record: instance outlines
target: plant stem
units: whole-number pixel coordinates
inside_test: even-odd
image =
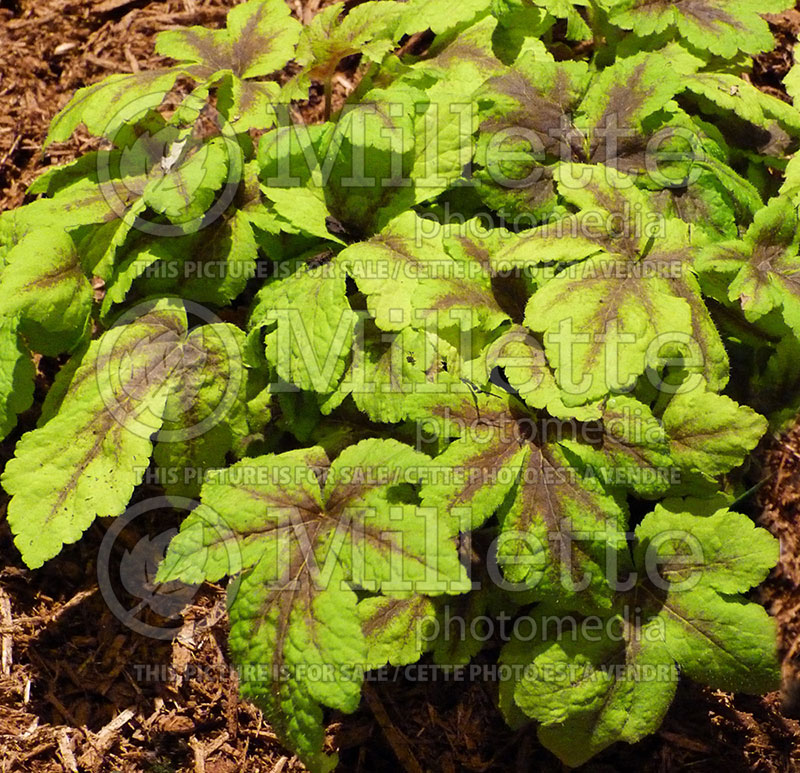
[[[593,46],[596,51],[599,46],[602,36],[600,26],[600,9],[597,4],[596,0],[589,0],[588,19],[589,24],[593,37]]]
[[[324,81],[324,122],[330,120],[332,105],[332,93],[333,89],[332,80],[332,75]]]

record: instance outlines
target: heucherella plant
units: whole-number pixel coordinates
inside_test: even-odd
[[[242,692],[261,706],[279,738],[313,771],[332,770],[338,758],[324,749],[326,710],[355,711],[366,671],[424,660],[445,669],[498,653],[497,705],[512,726],[535,723],[541,743],[573,767],[618,741],[636,742],[659,727],[682,675],[719,689],[758,693],[773,689],[779,678],[774,623],[747,595],[777,561],[778,542],[748,518],[748,459],[767,431],[778,431],[800,408],[800,161],[800,110],[745,80],[751,57],[774,44],[762,14],[787,8],[789,1],[413,0],[328,5],[303,27],[282,0],[249,0],[231,9],[224,29],[181,28],[160,34],[155,50],[174,62],[160,69],[115,76],[80,90],[54,118],[46,145],[68,139],[80,124],[98,139],[97,149],[67,165],[49,168],[31,185],[29,203],[0,215],[0,431],[16,449],[1,478],[16,546],[33,570],[79,539],[97,518],[123,520],[142,483],[158,484],[174,507],[189,511],[160,564],[158,582],[228,581],[231,657],[240,672]],[[42,402],[32,410],[36,372],[43,362],[58,371]],[[796,68],[786,82],[789,97],[800,95]]]

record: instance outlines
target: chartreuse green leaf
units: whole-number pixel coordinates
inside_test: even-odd
[[[713,172],[704,169],[697,174],[695,179],[688,186],[662,191],[659,195],[660,202],[656,206],[664,205],[662,210],[667,217],[676,217],[690,224],[694,235],[699,244],[702,233],[706,234],[709,242],[732,238],[738,235],[736,223],[736,203],[725,186]],[[755,209],[761,208],[760,199],[755,198]]]
[[[328,161],[321,154],[320,150],[329,126],[290,126],[281,127],[264,135],[259,143],[258,162],[264,182],[263,193],[272,206],[276,221],[285,232],[304,233],[331,241],[341,241],[328,230],[328,221],[331,217],[320,182],[314,180],[314,175],[320,165],[329,170],[328,164],[336,163],[335,150]]]
[[[663,415],[663,425],[669,437],[671,452],[676,461],[685,468],[692,468],[709,475],[715,475],[727,472],[741,463],[750,451],[754,449],[767,430],[767,423],[765,419],[746,406],[739,405],[729,397],[698,388],[673,395]]]
[[[0,212],[0,267],[5,266],[4,258],[16,237],[17,239],[17,228],[16,223],[12,221],[13,214],[13,210]]]
[[[792,99],[793,104],[797,105],[798,95],[800,95],[800,67],[797,66],[796,60],[795,63],[784,78],[783,83],[787,93]]]
[[[663,632],[654,621],[635,627],[621,616],[585,618],[565,616],[550,606],[533,617],[540,631],[540,640],[526,643],[516,640],[506,646],[501,656],[503,662],[519,664],[524,675],[516,684],[502,685],[505,691],[513,691],[513,702],[524,714],[540,722],[538,735],[542,744],[570,766],[578,766],[617,740],[634,743],[658,728],[674,696],[678,680],[678,671],[663,640]]]
[[[622,487],[633,491],[642,496],[653,498],[663,494],[677,482],[674,477],[677,454],[673,454],[667,429],[655,417],[647,406],[627,395],[615,395],[601,402],[598,408],[603,431],[601,443],[579,443],[569,438],[562,440],[562,444],[585,462],[590,470],[609,488]]]
[[[432,231],[440,234],[441,228],[436,222],[423,219],[413,212],[407,212],[391,222],[377,235],[367,241],[349,246],[337,256],[336,263],[353,278],[361,291],[367,296],[368,308],[378,327],[387,331],[397,331],[409,326],[422,327],[427,324],[442,328],[455,327],[493,330],[507,318],[492,294],[490,276],[481,263],[468,255],[449,254],[441,243],[441,237],[435,241],[425,236]]]
[[[671,655],[683,672],[693,679],[719,689],[757,693],[774,689],[780,677],[775,644],[775,623],[761,606],[731,593],[734,587],[744,588],[764,579],[777,558],[777,542],[742,516],[722,510],[713,515],[716,537],[709,538],[708,516],[681,515],[673,504],[671,509],[660,507],[646,517],[635,532],[639,543],[636,552],[637,567],[645,579],[636,588],[636,602],[641,601],[645,612],[656,615],[663,625],[664,641]],[[749,568],[738,566],[736,543],[752,545],[753,553],[747,560]],[[684,563],[691,571],[694,563],[701,567],[694,572],[674,567]]]
[[[664,622],[665,635],[670,652],[685,674],[693,680],[722,690],[760,694],[776,689],[780,683],[780,670],[775,651],[776,624],[761,606],[743,599],[720,594],[702,585],[698,585],[691,592],[675,593],[668,596],[660,615]],[[659,603],[658,594],[648,593],[649,601],[655,609]]]
[[[61,189],[75,182],[85,178],[97,179],[101,170],[110,166],[114,151],[104,150],[91,151],[69,162],[59,165],[51,165],[43,170],[28,187],[27,191],[28,195],[45,194],[52,197]],[[155,115],[151,120],[155,121]],[[5,216],[10,216],[10,212]]]
[[[396,29],[404,9],[395,3],[370,0],[352,8],[343,16],[344,2],[336,2],[323,9],[303,28],[295,57],[297,63],[305,67],[309,77],[318,80],[330,79],[342,58],[359,53],[367,60],[378,63],[394,46],[394,42],[404,34]]]
[[[680,670],[701,682],[722,689],[769,690],[778,682],[779,672],[774,643],[774,625],[761,607],[736,595],[763,580],[777,557],[777,542],[765,530],[755,528],[748,518],[721,508],[710,515],[694,515],[689,501],[669,500],[646,516],[636,531],[634,588],[617,594],[612,615],[565,615],[563,610],[546,603],[535,610],[536,638],[532,643],[514,639],[502,650],[501,661],[520,668],[521,678],[501,685],[501,707],[512,721],[517,707],[538,722],[541,742],[570,766],[577,766],[616,741],[636,742],[659,727],[674,695]]]
[[[502,67],[490,48],[495,21],[489,18],[462,33],[440,51],[407,69],[406,75],[385,86],[365,90],[358,103],[345,106],[334,121],[320,126],[291,126],[263,136],[258,154],[265,194],[290,231],[298,230],[335,241],[354,241],[372,235],[413,204],[432,199],[460,178],[471,157],[472,136],[479,120],[471,96],[480,83]],[[360,5],[345,17],[345,21],[362,9]],[[396,8],[396,3],[374,3]]]
[[[687,333],[690,326],[689,310],[683,300],[670,293],[667,280],[660,278],[639,281],[619,278],[631,261],[601,255],[563,271],[534,295],[526,312],[525,322],[531,328],[544,333],[545,349],[556,370],[556,377],[568,403],[581,403],[596,399],[610,391],[625,391],[647,367],[658,363],[659,351],[653,344],[677,331]],[[569,300],[579,289],[584,303],[578,307]]]
[[[690,319],[685,302],[671,294],[666,281],[658,279],[640,282],[606,278],[605,268],[625,270],[625,262],[599,256],[582,263],[576,271],[567,269],[536,293],[526,313],[526,323],[538,331],[545,326],[545,346],[556,369],[560,384],[574,402],[597,398],[609,391],[625,391],[645,368],[658,362],[659,353],[653,343],[675,331],[688,331]],[[573,311],[565,305],[568,294],[576,290],[579,285],[586,305]],[[570,353],[565,335],[574,337],[575,349]],[[575,331],[595,331],[584,334]]]
[[[531,408],[547,410],[550,415],[565,419],[599,420],[602,412],[594,405],[569,407],[564,404],[563,395],[548,364],[543,347],[530,331],[520,325],[514,325],[489,344],[472,364],[473,368],[472,378],[479,383],[490,381],[494,368],[500,368],[509,387]]]
[[[158,419],[163,411],[170,358],[186,328],[182,304],[164,300],[130,324],[116,326],[94,341],[72,377],[57,414],[41,427],[24,435],[15,448],[15,457],[7,463],[2,479],[3,488],[11,495],[7,516],[17,545],[28,566],[37,567],[58,553],[63,545],[75,542],[97,516],[120,515],[145,471],[152,448],[150,436],[158,427]]]
[[[430,471],[431,459],[396,441],[371,439],[346,448],[331,464],[320,447],[245,460],[222,472],[203,486],[201,507],[186,519],[159,570],[159,580],[212,578],[243,571],[242,579],[230,596],[231,650],[243,672],[254,676],[243,680],[243,692],[263,706],[275,731],[303,755],[304,761],[314,770],[331,770],[336,761],[322,753],[323,732],[320,703],[349,713],[358,707],[362,669],[376,660],[362,626],[363,614],[359,615],[355,586],[403,599],[415,594],[459,593],[469,588],[453,539],[456,531],[432,511],[409,503],[404,491]],[[327,667],[328,678],[315,678],[313,667]]]
[[[301,574],[295,580],[290,568],[275,578],[274,561],[266,557],[245,573],[237,587],[238,605],[234,599],[229,611],[231,626],[229,641],[231,655],[244,674],[240,684],[240,693],[262,707],[273,731],[299,753],[311,771],[331,771],[337,766],[338,756],[323,753],[324,731],[321,703],[344,712],[353,712],[358,706],[366,647],[357,614],[357,596],[344,581],[339,567],[334,568],[322,592]],[[291,587],[284,590],[275,580],[281,581],[284,575]]]
[[[367,598],[358,603],[357,609],[368,650],[366,661],[368,668],[379,668],[385,665],[400,666],[415,662],[428,647],[435,636],[438,624],[436,607],[432,599],[423,595],[406,598],[395,598],[383,596]]]
[[[524,270],[517,270],[513,267],[498,265],[496,258],[513,237],[510,232],[501,227],[487,229],[479,217],[460,224],[446,224],[442,230],[442,238],[445,251],[455,259],[468,267],[475,278],[485,282],[488,275],[490,289],[496,303],[512,321],[519,321],[523,318],[525,306],[536,285],[534,275]]]
[[[53,120],[45,145],[67,140],[80,123],[91,133],[114,140],[119,131],[141,120],[149,110],[157,108],[181,76],[187,76],[196,82],[198,95],[206,94],[210,86],[224,84],[225,96],[217,105],[224,119],[238,132],[257,127],[264,128],[274,124],[274,114],[268,109],[278,96],[279,88],[276,83],[251,80],[279,70],[292,58],[302,26],[291,17],[288,5],[280,0],[250,0],[230,9],[225,30],[212,30],[200,27],[172,30],[160,33],[156,41],[156,53],[177,60],[176,66],[123,75],[113,75],[96,84],[80,89]]]
[[[729,73],[699,72],[688,76],[683,80],[684,92],[695,100],[702,111],[712,116],[722,116],[721,130],[725,133],[740,137],[739,143],[746,149],[755,150],[762,155],[779,157],[797,143],[791,140],[800,136],[800,111],[795,107],[759,89],[738,77]]]
[[[2,314],[0,318],[0,438],[5,438],[14,427],[17,421],[17,415],[28,409],[32,405],[35,370],[30,354],[22,344],[18,333],[19,317]]]
[[[302,227],[310,218],[309,213],[295,217],[300,208],[313,208],[314,228],[305,230],[316,235],[324,235],[324,218],[330,218],[340,232],[346,234],[353,240],[371,235],[414,202],[415,192],[409,175],[415,160],[415,125],[419,119],[420,107],[427,104],[425,92],[417,86],[398,81],[386,88],[376,88],[365,93],[359,103],[341,112],[336,121],[319,126],[294,126],[282,131],[265,134],[259,146],[258,157],[267,197],[272,200],[279,215],[289,223],[297,219]],[[310,200],[312,195],[324,204],[324,210]]]
[[[619,60],[592,77],[587,90],[581,100],[577,125],[586,137],[584,151],[590,161],[606,163],[622,171],[633,168],[641,169],[650,127],[646,121],[669,105],[671,98],[681,89],[681,80],[677,72],[667,64],[668,60],[657,53],[644,53]]]
[[[681,500],[666,500],[656,506],[653,516],[647,517],[637,529],[638,551],[643,563],[648,549],[658,558],[659,576],[671,583],[685,582],[697,574],[702,583],[726,594],[744,593],[764,580],[779,558],[778,542],[765,530],[757,527],[747,516],[721,508],[706,516],[687,512],[687,503]],[[689,533],[695,542],[692,547],[702,546],[702,551],[691,551],[682,537]],[[669,529],[665,530],[664,521],[668,522]]]
[[[493,49],[493,38],[497,25],[495,18],[487,17],[466,29],[435,55],[424,59],[413,66],[414,76],[435,77],[436,81],[425,88],[427,107],[417,118],[414,128],[414,160],[409,174],[414,186],[416,202],[426,201],[446,190],[463,176],[465,167],[470,163],[473,150],[473,136],[479,126],[480,118],[473,96],[485,80],[502,72],[503,68]]]
[[[656,198],[662,200],[658,207],[667,216],[676,216],[690,224],[695,235],[705,232],[711,242],[738,235],[737,222],[747,223],[763,205],[761,195],[754,185],[730,166],[734,151],[719,128],[701,117],[687,113],[673,103],[664,109],[671,117],[654,137],[646,159],[647,175],[637,177],[637,184],[654,191],[661,191]]]
[[[779,192],[782,195],[787,194],[794,199],[796,199],[800,185],[800,157],[796,154],[787,162],[785,170],[785,177]]]
[[[84,176],[58,187],[53,196],[37,200],[15,211],[15,226],[20,236],[35,230],[42,224],[72,231],[83,226],[96,226],[86,241],[74,234],[84,271],[110,280],[117,252],[131,234],[137,232],[159,237],[178,237],[185,233],[191,234],[219,218],[232,200],[243,174],[241,149],[232,136],[217,136],[204,141],[194,139],[191,134],[172,126],[157,125],[153,132],[144,132],[132,143],[118,150],[98,153],[93,164]]]
[[[697,266],[703,271],[719,274],[728,280],[728,296],[731,301],[740,303],[748,319],[758,320],[776,309],[780,310],[787,325],[800,337],[800,268],[798,220],[795,205],[789,196],[784,195],[770,201],[767,206],[759,211],[743,239],[723,242],[708,247],[700,256]]]
[[[595,164],[605,163],[617,170],[645,173],[652,150],[648,144],[671,115],[664,110],[681,88],[680,77],[658,53],[642,54],[620,60],[598,73],[592,73],[585,61],[554,62],[528,51],[505,73],[489,80],[478,97],[486,102],[476,158],[479,167],[475,178],[482,196],[491,207],[515,215],[524,225],[523,214],[545,219],[559,210],[552,167],[557,161],[572,161]]]
[[[276,455],[268,455],[240,461],[237,465],[215,471],[207,476],[201,492],[201,501],[192,519],[184,521],[179,539],[174,540],[159,570],[161,577],[181,577],[187,582],[196,583],[206,579],[213,582],[257,564],[268,552],[275,559],[280,558],[280,531],[277,525],[292,514],[292,506],[299,507],[308,501],[317,507],[320,485],[318,474],[329,463],[321,448],[308,448]],[[241,501],[235,506],[236,518],[232,520],[225,512],[225,502],[229,508],[234,498]],[[274,480],[282,480],[280,486],[270,484]]]
[[[552,58],[541,38],[555,25],[557,16],[564,18],[568,15],[566,37],[571,40],[580,39],[589,28],[569,0],[549,3],[556,11],[552,14],[545,10],[543,2],[532,3],[525,0],[495,0],[492,4],[492,13],[497,19],[498,25],[494,40],[494,50],[504,63],[511,64],[523,54],[532,51],[544,58]],[[583,29],[571,23],[579,19]]]
[[[91,134],[108,138],[114,138],[131,123],[136,123],[151,110],[157,108],[181,76],[190,74],[184,67],[176,66],[163,69],[147,70],[136,73],[111,75],[99,82],[79,89],[65,106],[53,119],[44,145],[45,149],[52,142],[66,142],[81,123]]]
[[[307,234],[332,242],[341,243],[341,239],[329,230],[329,226],[336,228],[325,201],[313,190],[307,187],[287,188],[279,188],[273,187],[264,189],[264,194],[275,210],[280,230],[286,232]]]
[[[168,494],[189,497],[196,497],[206,470],[224,466],[226,455],[238,440],[248,433],[246,397],[247,373],[242,362],[245,339],[244,333],[232,325],[218,323],[199,326],[187,334],[181,344],[181,383],[168,394],[153,454],[154,462],[160,467]]]
[[[240,151],[228,138],[214,137],[204,143],[191,143],[189,139],[178,135],[174,141],[168,145],[170,157],[157,157],[147,153],[147,145],[139,155],[137,146],[132,152],[125,151],[121,162],[135,174],[153,169],[155,173],[142,180],[142,199],[150,209],[166,216],[173,223],[183,223],[202,217],[209,209],[223,183],[237,181],[241,178]],[[229,176],[229,172],[235,176],[232,180]]]
[[[743,0],[602,0],[602,4],[609,9],[609,20],[611,24],[632,31],[639,36],[647,36],[668,31],[676,34],[694,48],[730,59],[735,57],[739,51],[752,55],[773,49],[775,42],[768,26],[760,14],[783,11],[792,4],[786,0],[775,0],[757,4]]]
[[[335,160],[326,179],[322,168],[325,199],[332,214],[354,241],[376,233],[398,214],[406,210],[418,198],[411,175],[416,160],[418,127],[422,108],[429,104],[429,97],[417,86],[398,81],[389,87],[373,89],[366,93],[358,105],[342,113],[336,124],[328,130],[323,141],[321,157],[327,160],[333,153]]]
[[[194,406],[194,399],[212,399],[212,394],[194,391],[201,374],[194,374],[203,333],[193,332],[187,337],[184,304],[175,300],[163,300],[134,308],[88,347],[79,362],[59,373],[53,389],[59,400],[46,409],[47,420],[20,440],[2,476],[3,488],[12,496],[7,513],[16,544],[28,566],[37,567],[58,553],[63,544],[75,542],[95,518],[122,514],[135,486],[142,480],[152,451],[152,436],[166,426],[163,435],[155,435],[165,442],[187,442],[193,431],[202,432],[210,423],[189,426],[193,416],[209,415],[218,405]],[[237,351],[233,346],[225,352],[230,361],[227,372],[220,367],[215,374],[216,379],[231,378],[231,391],[236,392]],[[222,400],[213,421],[223,421],[227,417],[231,400]],[[180,419],[174,412],[180,404],[189,414]],[[183,448],[173,455],[196,458]],[[229,341],[236,341],[235,334],[225,329]]]
[[[185,235],[175,235],[172,239],[149,240],[133,250],[120,264],[110,289],[112,303],[124,300],[131,286],[135,286],[141,295],[165,295],[174,293],[197,302],[223,304],[237,297],[255,273],[258,249],[252,224],[244,211],[236,210],[228,217],[221,217],[205,229]],[[104,312],[110,308],[110,303],[104,303]]]
[[[0,315],[20,315],[20,330],[33,350],[46,355],[55,355],[73,348],[88,331],[89,319],[94,292],[82,270],[73,239],[61,229],[45,227],[31,232],[18,242],[6,256],[6,266],[0,275]]]
[[[164,32],[158,37],[156,52],[190,64],[205,65],[211,73],[229,69],[239,78],[245,79],[268,75],[280,69],[293,57],[294,49],[301,31],[301,26],[291,15],[287,5],[277,0],[250,0],[232,8],[228,13],[226,28],[221,30],[211,30],[201,27],[194,27]]]
[[[535,4],[546,10],[550,14],[559,19],[565,19],[567,24],[566,35],[567,39],[577,41],[590,39],[592,35],[591,30],[579,11],[579,7],[591,5],[587,0],[534,0]]]
[[[353,341],[353,354],[350,366],[338,389],[352,396],[354,404],[373,421],[392,423],[421,416],[425,409],[418,403],[449,391],[461,365],[458,353],[451,345],[434,333],[409,327],[397,332],[384,332],[367,323]]]
[[[11,212],[10,227],[14,228],[14,236],[18,239],[45,224],[51,227],[71,230],[84,226],[93,225],[121,231],[125,234],[131,229],[136,218],[146,208],[141,196],[144,181],[140,177],[130,181],[111,180],[100,184],[91,177],[84,177],[61,188],[50,198],[40,198],[18,209]],[[97,261],[91,261],[86,254],[81,254],[82,263],[87,270],[94,269]]]
[[[526,53],[515,63],[514,67],[488,81],[477,97],[487,101],[477,149],[477,160],[480,164],[475,177],[479,192],[487,203],[494,208],[508,207],[514,213],[546,214],[554,209],[556,195],[554,183],[547,165],[580,147],[582,138],[572,125],[570,115],[577,109],[589,79],[588,66],[583,62],[566,62],[542,61],[532,53]]]
[[[404,12],[397,31],[402,35],[408,35],[429,29],[437,35],[443,35],[455,29],[468,24],[478,18],[488,13],[491,6],[491,0],[465,0],[461,2],[454,0],[412,0],[404,7]]]
[[[315,267],[299,258],[283,276],[267,284],[260,290],[250,317],[250,327],[259,335],[263,334],[267,360],[275,369],[280,378],[303,389],[323,393],[333,391],[343,375],[352,346],[353,332],[357,316],[348,303],[345,283],[346,275],[334,262]]]
[[[258,150],[266,194],[287,224],[324,238],[332,238],[329,230],[331,218],[352,240],[371,235],[412,204],[434,198],[460,178],[471,156],[472,135],[479,120],[471,96],[482,81],[502,68],[492,51],[491,38],[496,22],[489,18],[466,30],[441,50],[407,69],[406,75],[387,86],[364,91],[358,104],[345,106],[334,123],[308,127],[293,127],[265,135]],[[360,5],[345,17],[345,21],[362,9]],[[382,2],[374,4],[396,8],[396,4]]]
[[[624,540],[625,509],[594,476],[584,476],[579,460],[568,450],[564,438],[575,437],[577,443],[590,436],[580,424],[557,421],[525,409],[508,396],[452,394],[431,407],[432,413],[447,422],[444,431],[457,438],[436,459],[441,474],[422,488],[422,503],[451,514],[464,531],[477,528],[497,512],[503,528],[497,550],[504,576],[518,590],[532,590],[538,598],[554,598],[584,609],[609,608],[612,592],[604,571],[606,550],[617,551]],[[602,427],[593,430],[602,439]]]
[[[116,304],[124,302],[131,289],[140,277],[159,273],[164,270],[156,264],[163,260],[166,264],[175,259],[174,241],[169,241],[165,244],[159,240],[151,243],[146,241],[131,248],[114,269],[108,280],[108,285],[101,306],[101,317],[105,318]]]
[[[548,261],[586,260],[568,265],[535,292],[525,310],[525,324],[532,330],[543,333],[546,352],[567,405],[578,405],[598,399],[610,391],[623,391],[631,387],[636,378],[673,351],[706,377],[714,389],[721,389],[727,381],[727,356],[718,332],[706,309],[692,265],[688,226],[681,220],[664,218],[656,213],[648,196],[632,186],[630,179],[608,168],[579,165],[557,166],[560,192],[580,210],[577,215],[519,234],[496,257],[497,268],[536,266]],[[580,293],[583,303],[575,304],[576,293]],[[570,245],[575,244],[575,253],[570,257]],[[574,185],[582,177],[580,188]]]

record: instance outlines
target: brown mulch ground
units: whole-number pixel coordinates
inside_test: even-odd
[[[111,613],[98,588],[96,559],[106,526],[97,523],[83,540],[34,573],[22,566],[5,522],[0,522],[0,745],[0,772],[186,773],[290,773],[304,769],[277,741],[257,709],[238,699],[236,678],[225,665],[224,590],[204,585],[184,615],[180,636],[173,642],[160,642],[130,631]],[[91,147],[88,138],[76,138],[42,159],[38,153],[50,119],[75,89],[113,72],[154,66],[153,35],[162,29],[185,24],[219,25],[234,0],[0,0],[0,210],[21,204],[27,184],[49,163],[62,163]],[[766,468],[774,473],[762,491],[763,521],[782,540],[783,560],[761,592],[764,601],[779,621],[787,674],[784,693],[761,697],[733,696],[684,683],[661,731],[635,746],[617,744],[582,769],[599,773],[620,771],[727,773],[800,771],[800,682],[796,677],[800,660],[800,433],[799,429],[774,444],[767,454]],[[351,717],[331,716],[329,741],[341,749],[342,771],[414,771],[459,772],[562,771],[564,766],[538,745],[532,731],[510,732],[494,707],[490,684],[415,683],[399,680],[368,685],[361,709]],[[753,80],[764,89],[779,95],[800,25],[800,12],[793,11],[773,19],[780,48],[758,60]],[[298,16],[324,3],[295,0]],[[9,443],[0,447],[0,463],[8,456]]]

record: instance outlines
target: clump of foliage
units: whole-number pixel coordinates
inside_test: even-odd
[[[283,0],[250,0],[231,10],[225,30],[192,28],[161,33],[156,50],[175,61],[166,68],[109,78],[79,91],[53,121],[47,144],[67,140],[79,125],[102,140],[98,149],[35,180],[32,202],[0,216],[0,427],[17,441],[2,478],[15,542],[28,566],[37,568],[82,535],[96,517],[120,516],[146,474],[158,473],[168,496],[198,499],[160,565],[159,579],[193,583],[230,577],[231,658],[241,668],[243,692],[261,705],[276,732],[315,772],[334,768],[337,758],[323,752],[323,708],[355,711],[365,670],[430,658],[445,665],[468,663],[484,646],[473,621],[525,618],[538,634],[503,636],[499,660],[514,676],[499,682],[498,703],[510,724],[536,721],[541,743],[575,766],[617,740],[635,742],[659,727],[681,674],[716,688],[761,693],[778,681],[773,621],[743,594],[762,581],[777,559],[777,542],[737,510],[747,494],[746,461],[763,436],[796,413],[800,375],[799,110],[740,77],[773,41],[762,13],[786,9],[787,0],[642,2],[638,0],[416,0],[327,6],[305,27],[292,18]],[[14,424],[33,402],[34,352],[60,365],[35,428],[19,436]],[[356,73],[343,105],[335,87],[337,69],[348,56]],[[320,123],[300,124],[297,105],[312,97],[322,103]],[[466,625],[461,637],[442,624],[458,611]],[[791,72],[786,89],[797,98],[799,72]]]

